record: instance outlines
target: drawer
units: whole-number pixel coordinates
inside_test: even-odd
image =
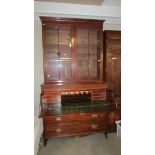
[[[61,102],[61,98],[60,95],[44,95],[42,98],[42,102],[45,103],[56,103],[59,102],[57,103]]]
[[[61,102],[61,96],[60,91],[44,91],[44,94],[42,96],[42,102],[45,103],[54,103]]]
[[[106,91],[93,91],[92,94],[91,99],[92,101],[101,100],[106,100],[106,95],[107,97],[106,93],[107,95]]]
[[[105,121],[106,119],[106,112],[90,112],[92,113],[86,112],[88,113],[73,113],[60,115],[50,116],[45,116],[43,117],[44,123],[44,125],[50,124],[58,122],[68,122],[83,121]]]
[[[75,135],[90,133],[101,131],[106,131],[107,129],[106,124],[102,122],[89,122],[85,123],[77,122],[75,123],[62,123],[54,124],[49,126],[45,126],[44,129],[44,133],[45,137],[59,136],[64,135]]]

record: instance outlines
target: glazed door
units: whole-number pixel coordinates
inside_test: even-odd
[[[68,80],[72,79],[72,63],[71,38],[71,30],[72,29],[68,28],[59,27],[61,28],[55,27],[51,28],[46,28],[44,31],[44,43],[45,49],[44,58],[45,64],[44,62],[45,76],[46,81],[55,81],[53,80],[59,81]]]
[[[106,59],[106,80],[111,83],[113,84],[113,90],[115,98],[115,100],[119,103],[121,103],[121,35],[120,31],[105,31],[105,43]]]
[[[100,54],[101,54],[100,51],[101,50],[100,45],[101,38],[100,31],[96,29],[78,28],[77,29],[76,33],[77,37],[76,47],[77,49],[76,53],[77,55],[77,78],[78,80],[87,79],[99,79],[100,77],[100,57],[101,57]]]

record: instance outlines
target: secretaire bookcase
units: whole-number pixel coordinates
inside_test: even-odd
[[[104,75],[103,66],[103,24],[103,20],[80,19],[64,18],[40,17],[42,24],[42,33],[43,53],[44,75],[44,82],[41,86],[41,98],[42,114],[44,126],[44,133],[45,143],[48,138],[59,137],[86,135],[98,132],[102,132],[106,135],[108,131],[109,109],[109,105],[112,100],[112,85],[103,80]]]

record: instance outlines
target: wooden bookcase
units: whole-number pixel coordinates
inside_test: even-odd
[[[80,19],[44,17],[40,17],[42,24],[43,53],[44,71],[44,82],[41,86],[42,91],[41,96],[42,114],[44,126],[44,134],[45,142],[48,138],[57,137],[61,137],[81,135],[86,135],[98,132],[102,132],[106,135],[108,131],[108,125],[109,105],[112,101],[112,85],[103,80],[103,58],[104,60],[103,51],[103,20]]]

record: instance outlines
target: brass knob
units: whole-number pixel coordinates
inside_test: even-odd
[[[92,114],[91,117],[96,118],[98,117],[97,114]]]
[[[56,121],[61,121],[62,119],[62,117],[58,116],[57,118],[56,116]]]
[[[56,132],[60,133],[61,131],[62,133],[62,129],[58,128],[57,127]]]
[[[97,127],[97,125],[96,124],[92,124],[91,127],[92,129],[96,129]]]

